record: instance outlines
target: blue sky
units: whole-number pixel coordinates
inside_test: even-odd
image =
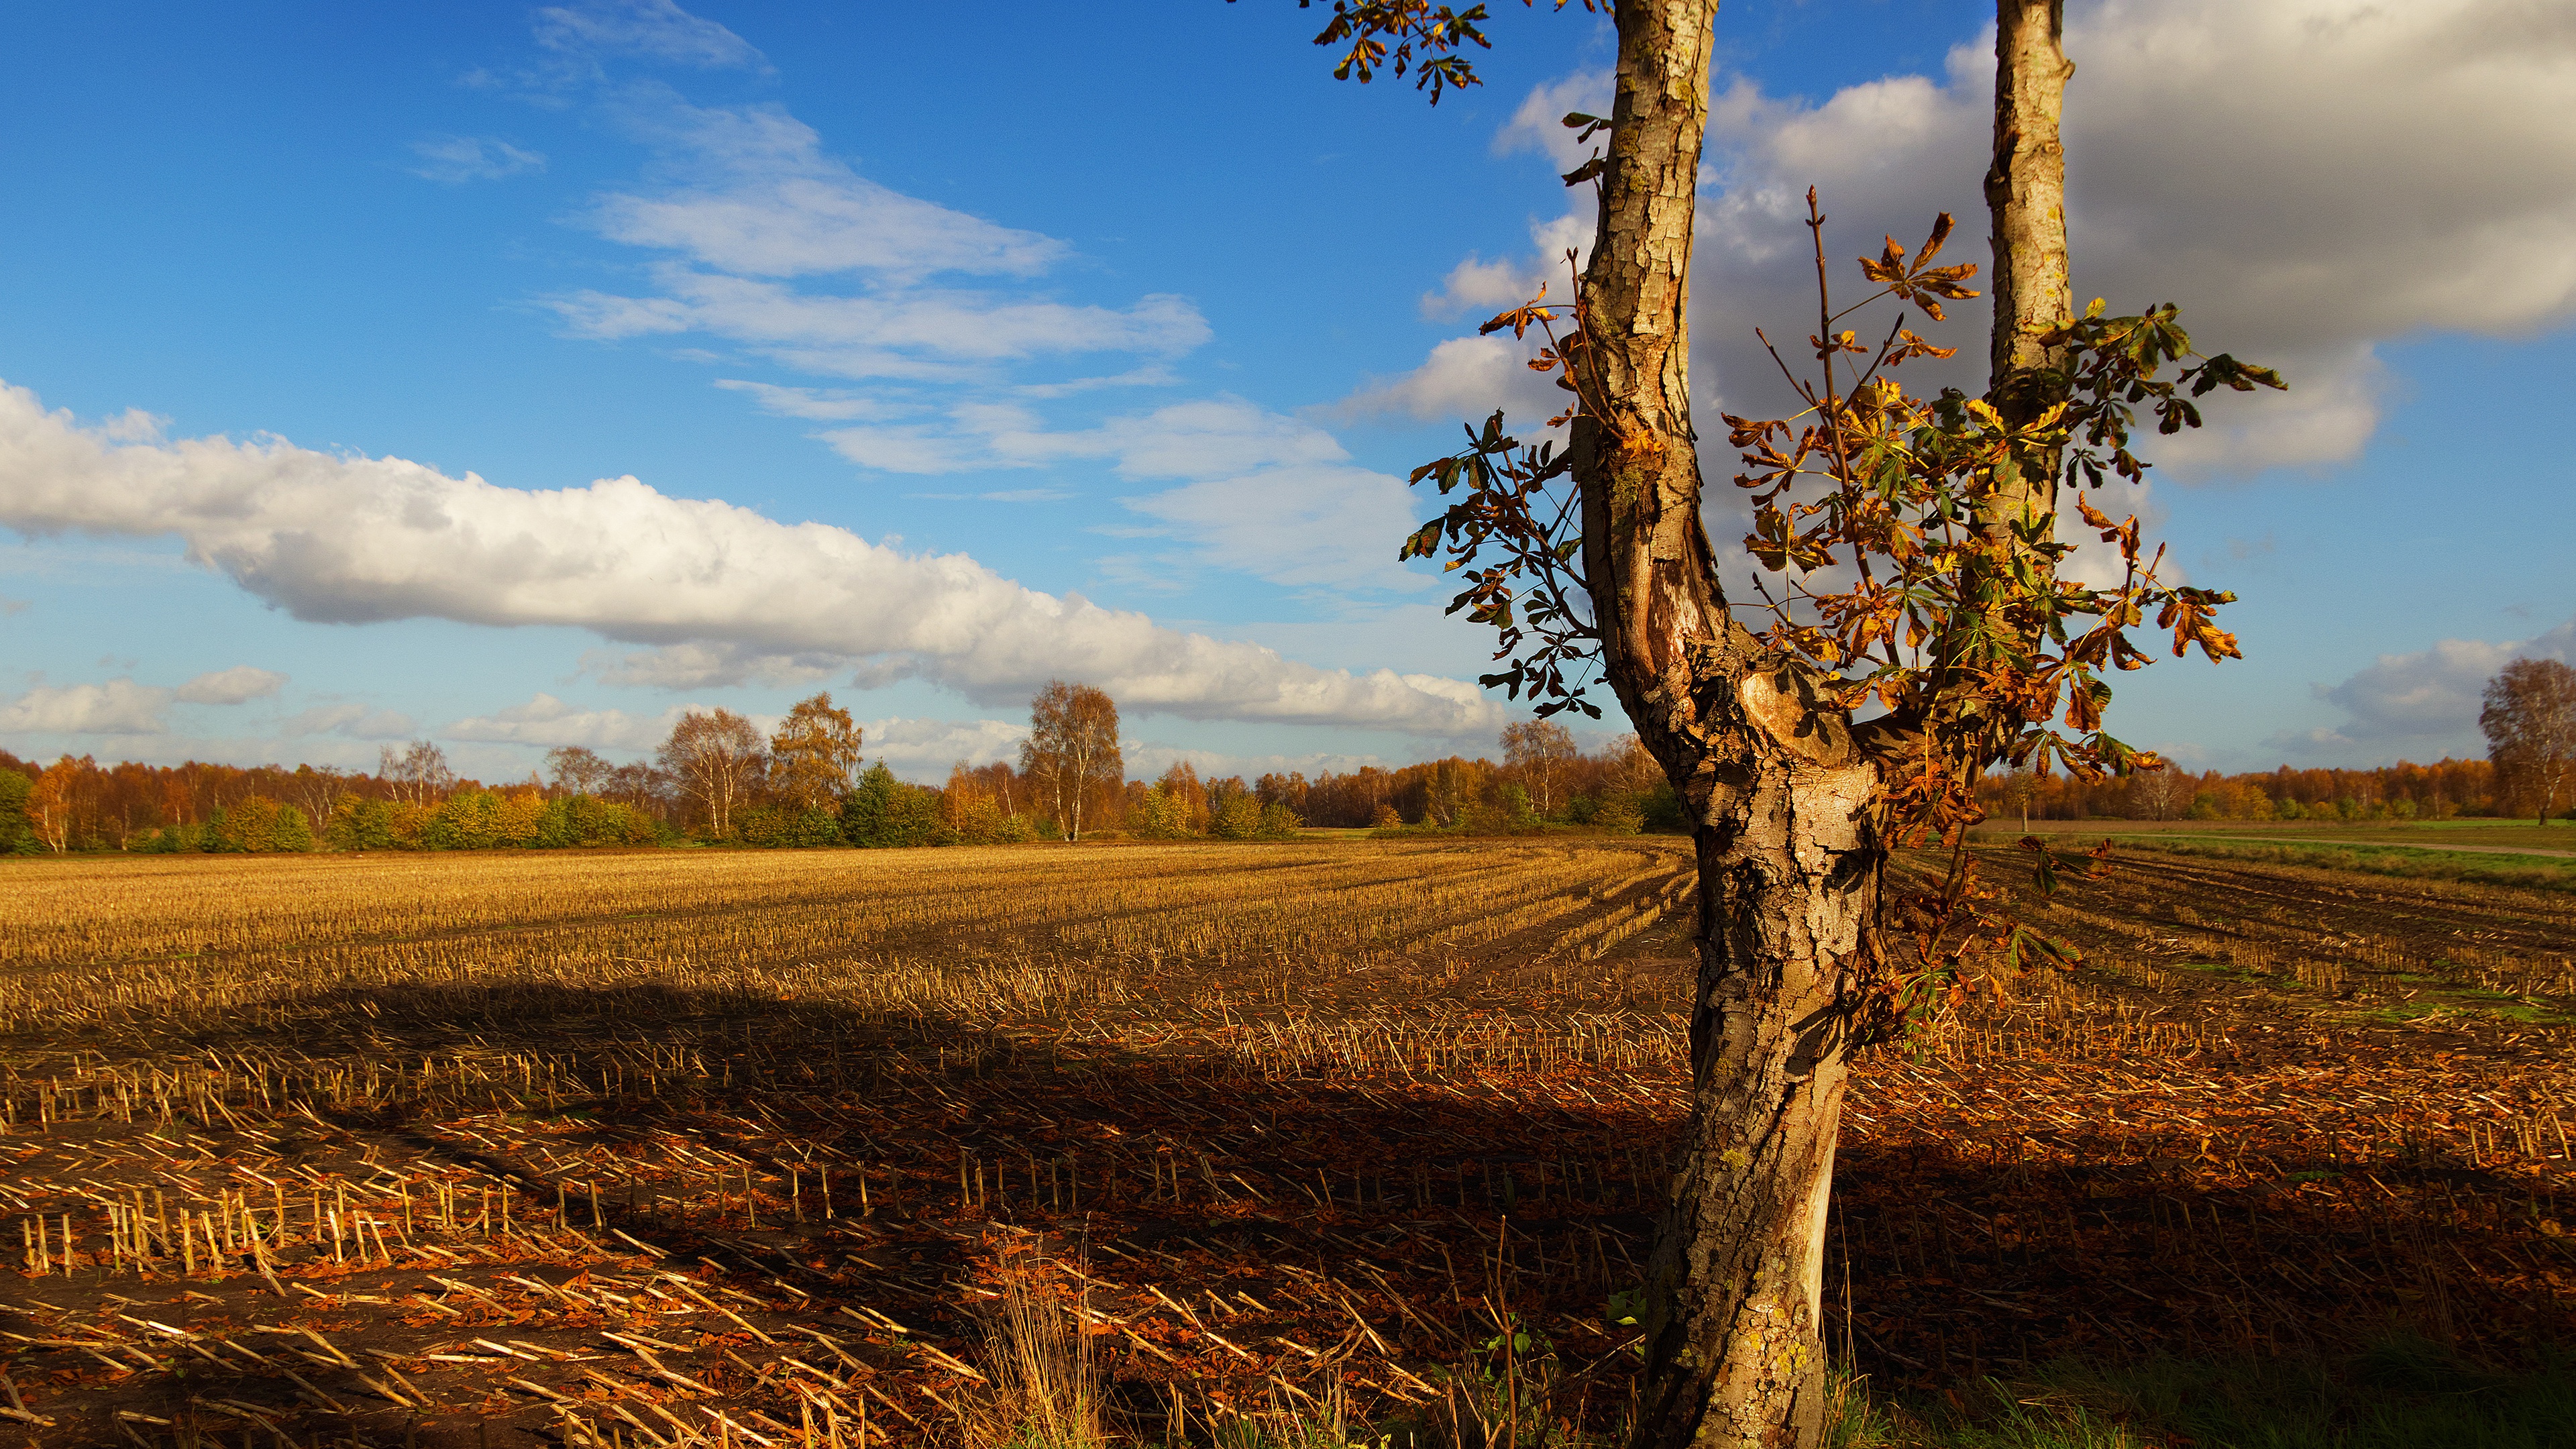
[[[1562,187],[1562,110],[1600,106],[1609,38],[1597,20],[1501,7],[1484,86],[1427,108],[1408,86],[1338,84],[1287,0],[980,9],[588,0],[383,14],[370,7],[101,5],[13,15],[0,75],[0,744],[25,755],[370,763],[381,740],[429,735],[474,774],[513,777],[560,742],[642,753],[681,707],[721,703],[762,717],[827,687],[869,724],[872,749],[916,777],[1011,753],[1030,685],[1056,673],[1110,684],[1146,767],[1183,753],[1224,770],[1332,766],[1488,747],[1508,708],[1472,687],[1486,650],[1394,543],[1426,506],[1400,480],[1468,415],[1534,402],[1525,372],[1472,330],[1589,227]],[[2392,17],[2357,2],[2076,4],[2069,128],[2078,288],[2125,307],[2172,298],[2209,343],[2283,365],[2297,390],[2175,449],[2142,499],[2194,581],[2236,587],[2244,665],[2171,662],[2125,681],[2116,729],[2196,765],[2350,764],[2476,750],[2475,687],[2515,651],[2576,657],[2576,490],[2550,443],[2576,352],[2576,125],[2558,107],[2576,26],[2525,4],[2443,0]],[[1822,184],[1841,256],[1952,208],[1974,239],[1991,60],[1980,6],[1891,0],[1728,6],[1695,286],[1695,378],[1709,412],[1776,405],[1745,347],[1751,324],[1800,313],[1793,198]]]

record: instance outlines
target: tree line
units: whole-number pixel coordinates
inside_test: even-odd
[[[111,763],[67,755],[45,767],[0,750],[0,854],[93,851],[241,853],[677,845],[910,847],[1091,838],[1281,838],[1310,827],[1496,835],[1581,826],[1615,833],[1682,828],[1681,798],[1632,734],[1587,752],[1561,723],[1535,719],[1508,724],[1498,740],[1500,759],[1456,755],[1390,768],[1216,776],[1183,759],[1151,779],[1128,778],[1116,704],[1099,689],[1057,681],[1038,693],[1019,762],[955,763],[943,787],[917,786],[862,758],[863,730],[824,692],[797,703],[771,734],[727,709],[686,712],[651,757],[615,763],[586,746],[557,747],[526,780],[493,784],[459,776],[433,741],[384,747],[373,773],[318,766]],[[2170,768],[2091,778],[2020,770],[1990,774],[1978,786],[1979,803],[1993,819],[2383,820],[2542,815],[2565,797],[2576,732],[2576,672],[2551,661],[2516,661],[2486,691],[2491,757],[2344,769],[2195,774]]]
[[[2509,664],[2484,686],[2481,725],[2490,745],[2487,759],[2443,759],[2430,765],[2404,762],[2364,769],[2279,767],[2267,772],[2193,774],[2171,768],[2092,778],[2022,769],[1990,774],[1978,783],[1978,803],[1994,819],[2397,820],[2532,816],[2544,822],[2567,802],[2576,772],[2576,670],[2559,661],[2523,659]]]
[[[1217,776],[1184,759],[1150,779],[1129,779],[1116,704],[1098,688],[1055,681],[1032,700],[1031,729],[1016,762],[956,763],[942,787],[901,781],[883,760],[866,762],[862,728],[824,692],[797,703],[772,733],[727,709],[686,712],[651,756],[616,762],[585,746],[559,746],[526,779],[490,783],[459,775],[440,746],[426,739],[383,748],[373,772],[322,766],[108,763],[69,754],[43,766],[0,749],[0,852],[265,853],[317,850],[428,850],[717,844],[756,847],[909,847],[1093,838],[1281,838],[1309,826],[1499,834],[1563,825],[1630,831],[1676,823],[1679,806],[1660,772],[1629,736],[1587,754],[1561,724],[1527,720],[1504,729],[1499,759],[1457,755],[1391,768]]]
[[[2476,818],[2511,813],[2490,760],[2445,758],[2429,765],[2406,762],[2366,769],[2301,769],[2284,765],[2270,771],[2229,774],[2168,769],[2117,778],[2078,779],[2058,773],[2043,777],[2026,770],[1990,775],[1979,784],[1978,797],[1989,818],[1999,821],[2115,819],[2140,820],[2363,820]]]

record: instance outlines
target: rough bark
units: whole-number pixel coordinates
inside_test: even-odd
[[[1575,426],[1574,461],[1584,500],[1586,565],[1609,679],[1645,744],[1680,788],[1693,822],[1701,885],[1690,1124],[1648,1270],[1649,1383],[1636,1433],[1638,1447],[1813,1445],[1821,1430],[1826,1384],[1820,1325],[1825,1213],[1844,1081],[1848,991],[1871,944],[1883,856],[1872,811],[1877,779],[1834,711],[1818,707],[1794,677],[1754,672],[1753,640],[1727,616],[1699,513],[1699,476],[1688,402],[1688,271],[1696,181],[1705,124],[1713,2],[1621,3],[1616,106],[1595,250],[1585,278],[1585,389],[1594,406]]]
[[[2061,51],[2063,0],[1998,0],[1997,70],[1992,161],[1983,185],[1990,209],[1992,327],[1987,399],[2008,424],[2023,427],[2069,396],[2066,348],[2041,342],[2042,334],[2072,319],[2061,121],[2065,88],[2074,68]],[[1952,678],[1962,679],[1993,661],[1995,642],[2016,632],[2005,615],[2026,593],[2016,577],[2018,564],[2046,578],[2054,569],[2014,532],[2055,516],[2063,452],[2058,447],[2019,447],[1972,502],[1972,551],[1962,578],[1966,609],[1937,650]],[[1930,726],[1952,744],[1965,769],[1983,771],[2004,755],[2025,722],[1993,715],[1973,695],[1932,709]]]
[[[2041,344],[2038,335],[2072,318],[2072,293],[2065,215],[2065,158],[2060,134],[2064,93],[2074,68],[2062,50],[2063,0],[1998,0],[1997,73],[1992,164],[1984,182],[1992,231],[1990,399],[2008,421],[2023,423],[2065,397],[2065,348]],[[2034,518],[2054,511],[2056,456],[2032,459],[2013,479],[1999,480],[1992,517]]]
[[[1701,887],[1690,1117],[1645,1285],[1649,1372],[1635,1449],[1815,1445],[1821,1434],[1827,1383],[1821,1327],[1826,1214],[1859,980],[1875,957],[1884,853],[1878,771],[1840,711],[1817,699],[1799,674],[1760,668],[1752,637],[1729,617],[1700,518],[1700,481],[1688,400],[1688,274],[1696,183],[1706,120],[1713,0],[1622,0],[1615,104],[1595,248],[1583,282],[1585,350],[1576,368],[1588,405],[1571,441],[1584,512],[1584,555],[1607,676],[1646,746],[1681,791],[1693,823]],[[2058,117],[2069,66],[2059,48],[2062,0],[2001,0],[1996,160],[1987,188],[1995,220],[1995,398],[2008,418],[2028,419],[2064,395],[2063,358],[2034,335],[2070,315]],[[2000,477],[1977,522],[2003,561],[2012,523],[2054,511],[2055,458],[2034,455]],[[1939,718],[1932,727],[1999,736],[2002,723]]]

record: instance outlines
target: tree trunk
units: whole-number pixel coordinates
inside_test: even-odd
[[[1990,209],[1993,247],[1991,377],[1998,380],[2025,369],[2063,366],[2064,351],[2041,347],[2030,334],[2057,325],[2071,315],[2071,283],[2064,209],[2064,154],[2060,134],[2064,92],[2074,68],[2062,51],[2063,0],[1998,0],[1997,74],[1993,162],[1983,184]]]
[[[1839,711],[1818,700],[1797,673],[1757,672],[1753,639],[1729,617],[1700,519],[1698,467],[1688,404],[1688,268],[1715,5],[1708,0],[1622,1],[1615,110],[1595,247],[1584,281],[1584,354],[1578,367],[1588,404],[1571,441],[1584,510],[1584,551],[1608,680],[1691,814],[1701,884],[1691,1112],[1645,1285],[1648,1378],[1635,1449],[1813,1446],[1821,1436],[1828,1384],[1821,1328],[1827,1210],[1859,980],[1875,957],[1884,851],[1877,771]],[[2032,335],[2070,315],[2058,119],[2069,66],[2059,48],[2062,0],[2000,0],[1996,163],[1987,187],[1995,225],[1994,395],[2008,417],[2033,417],[2064,394],[2063,356]],[[2054,511],[2056,458],[2033,455],[1999,477],[1978,523],[2001,554],[2010,522]]]
[[[1983,184],[1990,209],[1992,264],[1989,398],[2009,423],[2024,424],[2067,396],[2065,347],[2042,345],[2037,335],[2072,319],[2072,291],[2065,214],[2065,160],[2061,137],[2062,98],[2074,68],[2062,51],[2063,0],[1998,0],[1997,72],[1992,164]],[[2053,450],[2018,459],[2019,467],[1998,478],[1995,494],[1979,520],[1988,528],[2054,514],[2059,455]]]
[[[2070,395],[2065,348],[2041,343],[2040,334],[2072,319],[2072,297],[2064,209],[2064,160],[2060,124],[2065,86],[2074,69],[2061,49],[2063,0],[1998,0],[1997,70],[1992,162],[1983,184],[1990,211],[1992,325],[1987,399],[2009,425],[2025,426]],[[2045,578],[2054,573],[2052,560],[2031,553],[2015,530],[2055,515],[2062,449],[2019,446],[1972,503],[1971,550],[1961,577],[1969,607],[1937,649],[1952,680],[1992,664],[1997,641],[2017,633],[2007,614],[2027,593],[2017,576],[2025,569]],[[1931,727],[1954,744],[1966,768],[1981,772],[2003,756],[2025,721],[1992,713],[1971,698],[1936,707]]]
[[[1596,244],[1585,279],[1585,389],[1592,406],[1576,425],[1572,451],[1584,501],[1586,565],[1609,678],[1645,744],[1679,788],[1693,822],[1701,889],[1691,1114],[1645,1286],[1650,1381],[1637,1428],[1637,1449],[1814,1444],[1821,1430],[1827,1385],[1820,1325],[1826,1215],[1856,971],[1872,949],[1882,857],[1873,810],[1877,778],[1836,711],[1820,707],[1796,677],[1754,673],[1753,639],[1728,617],[1699,515],[1699,476],[1688,402],[1687,275],[1715,4],[1683,2],[1620,5],[1617,99]]]

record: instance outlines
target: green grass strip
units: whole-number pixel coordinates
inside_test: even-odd
[[[2285,864],[2384,876],[2449,881],[2557,891],[2576,891],[2576,863],[2540,856],[2462,853],[2434,847],[2299,843],[2261,844],[2196,840],[2173,836],[2112,834],[2111,839],[2120,846],[2176,855]]]

